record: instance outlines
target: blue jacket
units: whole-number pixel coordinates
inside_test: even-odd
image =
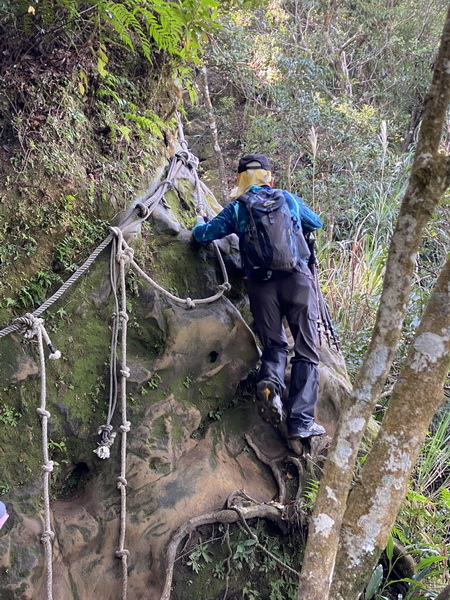
[[[209,222],[204,224],[200,223],[195,226],[192,232],[194,239],[198,242],[210,242],[217,239],[220,239],[230,234],[234,233],[238,235],[241,247],[247,224],[247,210],[243,204],[236,199],[227,205],[220,213]],[[303,233],[310,233],[323,226],[319,216],[314,213],[299,197],[285,190],[281,190],[285,197],[291,213],[293,217],[302,228]],[[256,192],[261,188],[258,186],[253,186],[248,190],[251,192]],[[269,186],[263,186],[269,188]]]

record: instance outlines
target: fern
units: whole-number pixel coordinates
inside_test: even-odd
[[[136,21],[137,25],[141,27],[132,14],[123,4],[117,4],[113,2],[105,2],[102,7],[105,16],[110,22],[112,26],[119,36],[120,40],[134,52],[134,46],[129,31],[130,25]]]
[[[79,15],[78,7],[79,1],[63,0],[42,0],[35,2],[24,0],[20,0],[18,5],[19,14],[22,15],[23,29],[26,34],[29,35],[35,32],[37,26],[44,28],[47,33],[51,28],[57,26],[59,30],[62,23],[63,25],[62,29],[71,29],[73,19]]]
[[[170,54],[180,54],[179,46],[181,44],[183,32],[183,23],[173,9],[169,10],[167,6],[159,7],[154,6],[154,13],[147,8],[139,7],[136,8],[136,14],[140,16],[143,20],[149,36],[153,39],[156,45],[159,50],[165,50]]]
[[[37,15],[41,17],[43,24],[45,28],[50,28],[54,24],[56,16],[56,11],[58,7],[50,0],[43,0],[39,4],[36,11]]]
[[[163,133],[161,129],[167,125],[154,113],[147,113],[147,116],[143,116],[137,115],[130,113],[126,113],[124,116],[137,124],[139,128],[143,130],[148,131],[153,135],[159,138],[163,138]]]

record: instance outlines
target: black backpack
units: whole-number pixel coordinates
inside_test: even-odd
[[[262,188],[256,192],[249,192],[237,199],[246,207],[249,216],[245,233],[241,245],[241,250],[243,254],[244,265],[254,273],[260,275],[264,278],[268,271],[284,271],[291,272],[295,271],[301,260],[308,260],[310,253],[299,224],[296,219],[292,217],[288,204],[281,190],[269,188]]]

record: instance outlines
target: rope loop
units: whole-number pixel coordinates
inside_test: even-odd
[[[225,282],[225,283],[218,285],[219,290],[228,291],[231,289],[231,284],[229,282]]]
[[[131,423],[128,421],[127,421],[119,427],[120,431],[123,433],[127,433],[129,432],[131,427]]]
[[[110,226],[109,229],[111,232],[117,239],[121,241],[122,236],[122,232],[120,228],[115,226]]]
[[[185,300],[187,308],[191,309],[195,308],[196,304],[195,303],[191,298],[187,297]]]
[[[138,202],[137,204],[136,202],[135,209],[137,210],[139,218],[145,219],[149,216],[150,212],[148,207],[143,203],[142,202]]]
[[[54,466],[54,462],[52,461],[47,461],[46,463],[41,466],[42,470],[46,473],[51,473],[53,470]]]
[[[190,157],[190,152],[187,150],[183,150],[175,154],[175,156],[186,166],[188,166],[188,162]]]
[[[124,488],[126,488],[127,484],[127,480],[126,478],[122,476],[118,476],[117,479],[117,488],[120,489],[123,487]]]
[[[167,190],[169,191],[175,189],[175,187],[173,181],[169,179],[165,179],[161,181],[158,187],[165,185],[167,186]]]
[[[120,373],[123,377],[128,378],[130,377],[130,369],[127,367],[125,367],[120,370]]]
[[[115,552],[115,556],[118,558],[121,558],[125,556],[128,557],[130,554],[129,550],[125,549],[123,549]]]
[[[197,170],[199,163],[199,159],[192,154],[189,150],[182,150],[175,155],[185,166],[194,170]]]

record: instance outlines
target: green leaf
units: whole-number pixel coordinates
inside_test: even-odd
[[[382,565],[378,565],[374,570],[366,588],[364,596],[364,600],[371,600],[380,587],[383,577],[383,569]]]
[[[443,556],[430,556],[432,557],[423,558],[420,560],[416,567],[416,571],[418,571],[429,565],[446,560],[447,560],[447,557]]]
[[[388,558],[390,564],[391,563],[392,563],[393,554],[394,550],[394,540],[392,536],[392,534],[389,538],[388,543],[385,550],[387,558]]]

